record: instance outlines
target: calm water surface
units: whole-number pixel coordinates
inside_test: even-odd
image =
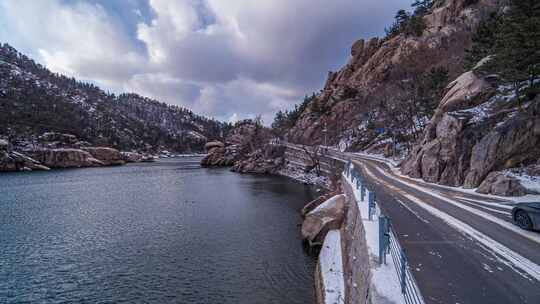
[[[121,167],[64,170],[0,175],[0,303],[313,303],[313,281],[314,261],[303,252],[299,235],[300,218],[298,211],[312,196],[311,190],[283,178],[240,175],[224,169],[200,169],[197,159],[185,158],[149,164],[134,164]]]

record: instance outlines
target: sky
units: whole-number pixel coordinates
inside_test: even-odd
[[[396,11],[408,7],[411,1],[405,0],[39,0],[0,0],[0,43],[8,43],[53,71],[94,83],[111,92],[133,92],[171,104],[183,106],[197,113],[222,120],[231,121],[262,115],[264,122],[269,124],[276,111],[291,108],[305,96],[320,90],[323,86],[329,71],[336,71],[348,61],[352,43],[359,39],[383,35],[385,26],[390,24]]]

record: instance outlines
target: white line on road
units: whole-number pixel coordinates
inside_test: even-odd
[[[479,216],[513,232],[522,236],[530,240],[540,244],[540,234],[524,230],[510,223],[485,212],[479,210],[475,208],[468,206],[445,197],[434,192],[417,185],[408,182],[400,179],[392,175],[377,167],[375,168],[378,172],[392,179],[410,187],[420,191],[444,201],[457,207]]]
[[[465,223],[455,218],[424,202],[420,199],[413,195],[402,192],[400,193],[409,200],[442,220],[462,233],[468,235],[481,244],[486,247],[488,252],[496,259],[509,267],[515,271],[520,275],[527,278],[533,278],[540,282],[540,266],[519,254]],[[372,178],[377,179],[377,178],[369,168],[365,167],[366,171]]]

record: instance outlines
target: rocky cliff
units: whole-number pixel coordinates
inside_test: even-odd
[[[375,141],[385,139],[380,136],[395,117],[385,117],[383,109],[385,103],[399,104],[401,98],[405,98],[418,76],[437,68],[445,69],[450,80],[463,73],[463,60],[465,49],[470,46],[472,33],[479,22],[500,6],[497,0],[481,0],[477,1],[455,0],[436,4],[430,12],[423,17],[425,28],[419,36],[403,33],[385,39],[375,38],[368,40],[359,40],[352,45],[350,61],[338,72],[330,72],[324,89],[310,103],[287,135],[289,141],[307,144],[324,144],[324,134],[323,129],[327,129],[326,139],[329,145],[341,144],[342,148],[356,150],[365,149]],[[429,120],[427,116],[417,113],[411,113],[418,122]]]
[[[383,153],[388,156],[398,155],[405,159],[401,166],[402,172],[407,175],[443,185],[477,188],[479,192],[503,195],[519,195],[538,192],[525,184],[540,180],[536,175],[540,154],[540,136],[539,97],[527,96],[518,98],[510,86],[502,84],[497,75],[476,72],[490,57],[483,58],[471,72],[464,69],[466,50],[471,47],[473,35],[482,22],[506,10],[504,1],[490,0],[434,1],[433,6],[421,16],[424,26],[419,33],[401,32],[386,37],[358,41],[353,44],[349,61],[341,70],[329,73],[324,89],[310,101],[285,137],[292,142],[314,145],[321,144],[336,145],[343,150]],[[440,80],[440,88],[424,87],[425,78],[429,81]]]
[[[517,179],[504,171],[519,167],[523,169],[536,165],[540,157],[540,96],[523,104],[517,104],[512,91],[505,87],[494,87],[484,78],[478,76],[472,71],[464,74],[451,83],[446,94],[424,132],[422,141],[416,145],[402,166],[402,172],[412,177],[422,178],[427,181],[452,186],[463,186],[467,188],[475,188],[480,186],[479,192],[503,195],[523,195],[529,192]]]

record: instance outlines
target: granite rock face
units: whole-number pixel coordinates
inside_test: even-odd
[[[478,188],[477,192],[485,194],[490,194],[502,196],[522,196],[527,194],[527,189],[521,185],[520,181],[513,177],[507,175],[501,172],[491,172],[483,181]]]
[[[456,113],[455,111],[467,109],[478,105],[484,102],[494,94],[494,89],[485,81],[471,72],[466,72],[447,86],[447,92],[441,101],[431,120],[425,129],[422,142],[414,147],[408,158],[402,165],[402,172],[412,177],[421,178],[429,182],[437,182],[445,185],[456,186],[462,185],[469,168],[471,150],[479,135],[470,133],[467,127],[473,116],[465,113]]]
[[[207,143],[205,147],[207,150],[207,155],[201,161],[201,165],[204,167],[232,166],[237,161],[239,156],[238,151],[238,147],[235,145],[230,145],[226,147],[224,143],[216,141],[212,141],[214,142]]]
[[[502,195],[523,195],[524,191],[517,181],[505,175],[490,173],[522,166],[527,166],[538,161],[540,157],[540,96],[521,105],[508,100],[488,84],[471,72],[463,74],[465,81],[456,80],[441,102],[435,114],[425,130],[423,140],[415,146],[409,156],[401,165],[402,173],[417,178],[422,178],[426,181],[452,186],[463,186],[468,189],[479,187],[478,192]]]
[[[106,166],[121,165],[126,164],[122,157],[121,153],[117,150],[113,148],[105,147],[87,147],[82,149],[91,154],[92,157],[100,161]]]
[[[13,151],[13,147],[11,143],[6,140],[0,139],[0,172],[30,171],[33,170],[49,170],[49,168],[40,164],[39,162],[23,154]]]
[[[249,154],[247,158],[239,161],[235,163],[233,167],[233,171],[241,173],[271,174],[275,174],[282,167],[284,160],[285,147],[280,145],[276,145],[266,144],[263,148],[256,150],[250,154]]]
[[[120,152],[120,156],[122,160],[126,163],[133,163],[142,162],[144,158],[144,155],[134,152]]]
[[[301,233],[303,239],[307,241],[311,244],[316,243],[322,244],[327,232],[333,229],[339,229],[343,221],[345,214],[345,195],[341,194],[332,197],[321,204],[306,215],[302,225]]]
[[[79,141],[77,137],[73,135],[52,132],[48,132],[38,137],[36,141],[28,142],[17,142],[17,145],[13,145],[5,140],[0,140],[0,171],[16,171],[47,170],[50,168],[72,168],[123,165],[126,161],[122,158],[130,158],[136,161],[140,161],[137,153],[130,153],[123,155],[117,150],[109,147],[87,147],[87,143]],[[144,159],[141,155],[141,160]]]
[[[287,135],[287,139],[292,142],[312,145],[325,143],[324,128],[328,130],[326,136],[329,145],[335,145],[341,142],[346,142],[346,149],[364,149],[377,137],[377,133],[370,130],[361,129],[362,125],[373,118],[384,127],[386,118],[377,116],[374,110],[381,101],[381,96],[386,96],[394,102],[400,102],[395,97],[404,93],[403,82],[408,81],[411,75],[418,75],[429,71],[434,68],[443,67],[447,69],[450,79],[454,79],[461,74],[465,49],[470,46],[472,33],[479,23],[492,12],[498,9],[500,4],[498,0],[457,0],[447,1],[436,7],[424,17],[426,28],[421,36],[401,34],[385,40],[375,38],[368,40],[360,40],[354,43],[351,49],[351,59],[340,71],[330,72],[323,90],[306,108]]]
[[[50,168],[69,168],[92,167],[104,166],[106,164],[95,158],[88,152],[78,149],[63,148],[61,149],[44,149],[31,151],[30,154],[33,158],[42,164]]]

